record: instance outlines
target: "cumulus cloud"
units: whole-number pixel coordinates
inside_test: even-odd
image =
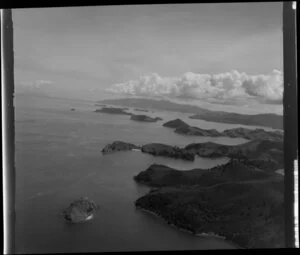
[[[156,73],[149,75],[143,76],[136,80],[132,80],[127,82],[113,85],[106,90],[115,93],[137,96],[156,97],[183,98],[202,99],[207,101],[224,103],[225,102],[247,100],[255,100],[267,103],[281,103],[283,94],[283,77],[282,72],[278,70],[273,70],[270,74],[251,75],[235,70],[229,72],[216,74],[200,74],[188,72],[179,77],[161,77]]]

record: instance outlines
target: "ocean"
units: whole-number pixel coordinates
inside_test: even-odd
[[[129,116],[115,115],[94,112],[96,102],[85,100],[64,99],[19,95],[15,99],[15,157],[16,179],[16,253],[43,253],[133,251],[184,250],[211,249],[231,249],[236,247],[226,241],[213,238],[200,238],[177,230],[158,220],[153,216],[136,209],[134,205],[135,200],[148,192],[149,188],[135,183],[132,177],[154,163],[164,164],[182,170],[197,168],[207,169],[228,162],[228,158],[211,159],[198,157],[194,162],[151,156],[137,151],[121,152],[103,156],[101,150],[107,144],[117,140],[141,145],[152,142],[157,142],[180,146],[195,142],[211,141],[223,144],[240,144],[248,141],[240,138],[217,137],[194,137],[175,134],[173,130],[162,126],[165,122],[179,117],[190,124],[203,128],[213,128],[220,130],[241,126],[189,119],[187,114],[154,111],[146,114],[162,117],[163,121],[152,123],[130,121]],[[74,200],[85,195],[98,205],[99,209],[93,219],[83,224],[67,224],[62,218],[61,212]]]

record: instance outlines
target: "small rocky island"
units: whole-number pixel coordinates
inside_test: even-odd
[[[131,116],[130,119],[130,120],[144,122],[155,122],[163,120],[162,118],[158,117],[151,117],[146,115],[140,114],[135,114],[125,111],[129,109],[127,108],[123,108],[107,107],[103,107],[99,109],[94,110],[96,111],[95,112],[111,114],[120,115],[126,115]]]
[[[124,111],[126,110],[125,108],[121,108],[107,107],[103,107],[100,109],[96,109],[95,112],[107,113],[110,114],[125,115],[131,115],[131,113]]]
[[[85,197],[74,201],[63,211],[63,216],[66,221],[72,223],[80,223],[85,222],[92,219],[93,218],[97,208],[97,206],[91,201],[87,198]]]
[[[175,133],[187,135],[198,136],[202,136],[219,137],[224,136],[234,138],[242,138],[250,140],[258,140],[256,139],[265,140],[272,140],[283,141],[283,132],[277,131],[266,131],[263,129],[252,129],[242,128],[242,127],[224,130],[223,132],[220,132],[215,129],[202,129],[198,127],[191,126],[180,119],[176,119],[167,122],[162,125],[165,127],[173,128]]]
[[[140,147],[133,144],[120,141],[115,141],[114,143],[108,144],[102,149],[102,153],[104,154],[111,153],[117,151],[127,151],[135,149],[140,149]]]
[[[135,206],[139,209],[154,214],[164,219],[166,223],[189,232],[194,235],[210,235],[224,238],[235,243],[243,248],[284,248],[284,177],[277,174],[265,172],[238,160],[232,160],[228,163],[208,170],[196,169],[185,171],[176,170],[166,166],[154,164],[144,171],[134,177],[135,181],[151,187],[157,187],[135,201]]]
[[[162,120],[162,118],[158,117],[152,117],[144,115],[139,115],[131,114],[131,118],[130,119],[135,121],[150,122],[156,122]]]

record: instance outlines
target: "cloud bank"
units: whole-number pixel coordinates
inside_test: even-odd
[[[282,72],[278,70],[274,70],[268,74],[251,75],[235,70],[229,72],[216,74],[200,74],[188,72],[179,77],[162,77],[155,73],[149,75],[143,76],[136,80],[132,80],[124,83],[115,84],[109,87],[107,91],[114,93],[127,95],[149,97],[179,98],[194,99],[200,99],[211,102],[218,103],[228,103],[236,101],[240,101],[255,100],[260,103],[281,104],[283,95],[283,76]]]
[[[32,88],[40,88],[45,85],[50,85],[54,83],[52,81],[44,80],[34,80],[36,81],[31,81],[21,82],[18,84],[24,87],[30,88],[34,89]]]

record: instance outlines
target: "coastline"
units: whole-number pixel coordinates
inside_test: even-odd
[[[82,223],[92,220],[94,218],[94,214],[90,214],[92,215],[87,216],[84,220],[76,221],[77,222],[71,221],[64,219],[64,221],[72,224],[81,223]]]
[[[139,206],[136,206],[137,209],[142,211],[146,213],[156,217],[157,218],[161,221],[172,227],[177,230],[190,234],[197,237],[204,238],[211,238],[211,237],[216,239],[225,241],[236,249],[246,249],[242,247],[230,240],[226,239],[226,237],[218,235],[219,234],[213,233],[200,233],[194,234],[190,231],[186,229],[175,226],[177,225],[172,224],[168,224],[166,220],[161,216],[154,212],[143,208]]]
[[[131,149],[131,151],[141,152],[141,149]]]

